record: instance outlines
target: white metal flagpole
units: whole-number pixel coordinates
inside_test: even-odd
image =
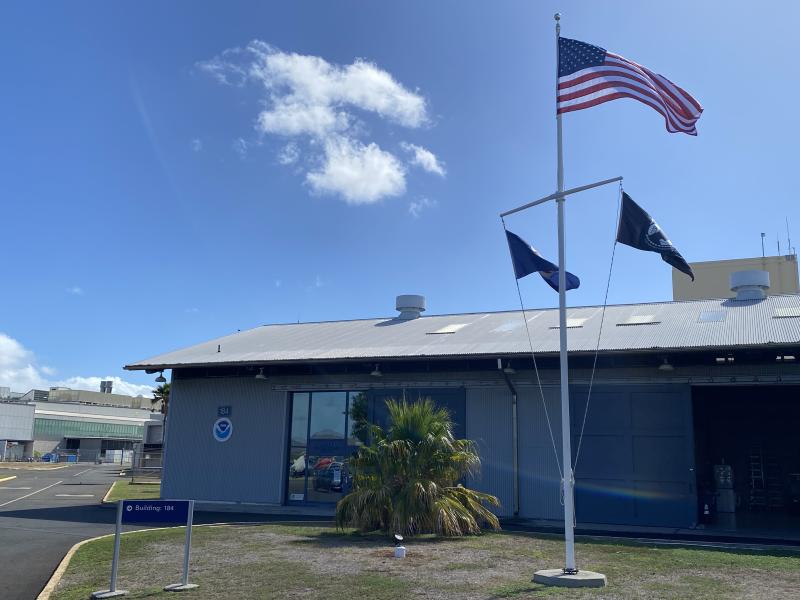
[[[565,234],[565,197],[556,197],[558,225],[558,257],[559,273],[558,277],[559,297],[560,376],[560,387],[562,434],[563,494],[566,561],[564,573],[569,574],[577,573],[574,546],[574,481],[572,467],[569,395],[566,306],[566,267]],[[557,193],[564,192],[563,152],[562,139],[562,116],[557,114]],[[556,48],[557,52],[556,89],[558,80],[558,48],[560,33],[560,14],[556,12]]]

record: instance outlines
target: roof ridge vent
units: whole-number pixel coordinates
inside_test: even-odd
[[[410,294],[398,295],[396,298],[396,310],[401,311],[397,318],[403,320],[412,320],[420,317],[422,312],[425,311],[426,307],[425,297],[421,295]]]
[[[769,272],[764,270],[744,270],[730,273],[730,290],[736,293],[735,299],[740,301],[753,300],[761,300],[766,297],[766,293],[770,286]]]

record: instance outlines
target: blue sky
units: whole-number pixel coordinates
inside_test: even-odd
[[[601,45],[665,75],[697,97],[705,108],[697,137],[666,133],[661,116],[639,103],[624,99],[564,117],[566,186],[623,175],[627,192],[654,216],[689,261],[758,256],[762,230],[774,255],[778,232],[785,250],[785,216],[800,231],[800,211],[795,197],[796,143],[794,32],[800,5],[733,2],[414,2],[339,2],[232,2],[201,6],[194,2],[72,3],[38,10],[23,2],[6,4],[0,28],[0,67],[4,75],[0,117],[4,292],[0,297],[0,384],[16,389],[58,382],[93,388],[101,376],[122,377],[118,389],[143,391],[153,377],[121,371],[125,363],[258,324],[392,315],[396,293],[424,293],[431,313],[514,309],[518,300],[498,213],[555,190],[554,49],[553,12],[563,12],[563,35]],[[614,231],[617,189],[611,186],[571,198],[568,204],[568,269],[582,277],[582,287],[568,295],[570,304],[601,303]],[[654,255],[619,247],[609,301],[617,303],[671,299],[671,270]],[[555,207],[541,207],[508,219],[508,226],[556,261]],[[558,298],[536,277],[521,282],[527,306],[553,306]]]

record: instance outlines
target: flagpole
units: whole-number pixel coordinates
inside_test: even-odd
[[[565,545],[565,566],[563,570],[565,574],[577,573],[574,544],[574,481],[572,468],[569,393],[566,306],[566,277],[565,222],[565,197],[556,197],[558,229],[558,259],[559,315],[560,361],[560,386],[562,437],[563,490]],[[564,191],[562,123],[561,114],[557,114],[557,194]],[[560,21],[560,13],[556,13],[554,17],[556,22],[556,51],[557,61],[556,84],[558,85]]]

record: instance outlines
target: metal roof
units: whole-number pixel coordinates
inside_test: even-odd
[[[411,320],[387,318],[326,322],[268,325],[226,336],[128,365],[126,369],[163,369],[191,366],[369,359],[498,356],[530,352],[521,311],[427,316]],[[653,303],[607,306],[599,349],[608,352],[681,350],[800,344],[800,317],[784,316],[800,312],[800,295],[780,295],[754,301],[727,299]],[[570,352],[593,352],[597,344],[602,306],[568,308],[569,348]],[[558,309],[532,309],[525,311],[534,349],[538,353],[557,353],[559,345]],[[708,321],[700,318],[709,311],[724,311],[726,318]]]

